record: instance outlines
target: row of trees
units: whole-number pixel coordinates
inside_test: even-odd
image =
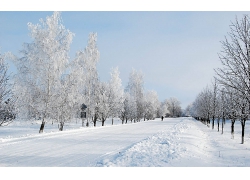
[[[219,130],[220,120],[221,122],[221,128],[223,134],[223,127],[226,119],[231,119],[231,127],[232,139],[234,134],[234,124],[236,120],[239,120],[242,128],[241,141],[242,145],[244,143],[245,125],[246,121],[249,119],[250,111],[250,24],[250,20],[248,15],[244,15],[240,22],[236,17],[236,22],[231,24],[230,29],[231,30],[228,35],[222,43],[222,51],[219,55],[220,60],[222,64],[222,67],[215,70],[216,74],[214,82],[210,88],[205,88],[197,97],[195,101],[189,109],[192,109],[192,115],[198,119],[206,123],[210,123],[210,120],[212,120],[212,128],[214,128],[214,122],[216,119],[218,126],[218,132]]]
[[[132,69],[129,78],[128,85],[123,90],[118,68],[113,68],[110,73],[111,77],[109,82],[101,82],[99,78],[96,66],[99,60],[100,56],[97,46],[97,33],[90,33],[87,45],[84,50],[77,51],[75,57],[71,62],[68,55],[74,34],[65,28],[62,23],[60,13],[56,12],[51,16],[40,20],[40,24],[34,24],[28,23],[30,35],[33,40],[31,43],[25,43],[21,51],[21,57],[10,54],[7,55],[14,63],[17,69],[17,73],[14,77],[14,84],[12,88],[15,109],[15,113],[19,119],[41,119],[40,133],[43,131],[46,121],[58,122],[60,126],[59,129],[62,130],[65,122],[70,121],[74,118],[80,118],[83,103],[87,106],[86,113],[86,118],[82,118],[82,125],[87,126],[92,123],[96,126],[97,120],[101,122],[103,126],[107,118],[112,118],[112,125],[114,117],[119,117],[124,124],[128,121],[137,122],[142,119],[147,120],[166,115],[169,110],[169,114],[174,117],[181,115],[180,102],[173,98],[160,104],[156,91],[145,91],[143,77],[142,73]]]

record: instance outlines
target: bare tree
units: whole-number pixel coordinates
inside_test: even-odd
[[[228,100],[227,105],[228,103],[228,117],[231,121],[231,138],[234,139],[234,126],[235,122],[238,117],[237,116],[239,100],[239,96],[237,96],[237,92],[235,92],[235,90],[231,88],[228,88],[227,90]]]
[[[194,103],[193,104],[194,113],[196,117],[196,119],[200,120],[203,123],[209,126],[210,122],[210,119],[212,115],[212,95],[213,95],[211,90],[207,87],[201,92],[200,92],[196,98]]]
[[[221,110],[222,124],[222,130],[221,134],[223,134],[224,127],[225,123],[226,115],[226,99],[225,94],[225,90],[223,87],[221,94]]]
[[[242,129],[242,145],[244,142],[244,136],[245,122],[247,119],[249,114],[246,114],[250,111],[245,108],[250,108],[249,103],[250,105],[250,45],[250,29],[249,16],[245,14],[239,22],[236,17],[236,22],[230,25],[230,31],[228,35],[231,41],[229,41],[226,37],[224,42],[222,40],[222,51],[219,55],[220,60],[223,66],[224,67],[216,69],[215,71],[218,77],[216,78],[219,83],[226,88],[228,87],[232,88],[237,91],[237,93],[241,98],[241,118],[240,118]]]
[[[211,110],[211,106],[212,102],[211,101],[212,97],[212,93],[210,89],[207,86],[203,91],[201,95],[202,97],[202,102],[204,103],[202,103],[204,114],[205,112],[204,120],[206,124],[210,124]]]
[[[213,91],[212,98],[211,108],[212,124],[212,129],[214,129],[214,122],[216,117],[216,113],[218,105],[217,95],[218,93],[218,87],[215,79],[214,82],[212,84]]]

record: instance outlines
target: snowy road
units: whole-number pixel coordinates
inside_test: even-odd
[[[230,124],[226,124],[223,136],[221,133],[211,129],[201,123],[190,118],[180,118],[172,119],[170,118],[163,121],[158,120],[122,125],[116,125],[112,126],[83,128],[59,132],[29,135],[31,136],[3,139],[0,142],[0,166],[13,166],[17,167],[21,166],[32,167],[37,166],[42,167],[47,166],[51,167],[54,166],[59,167],[63,166],[72,167],[111,166],[165,166],[180,166],[184,167],[191,166],[195,167],[200,166],[250,166],[250,138],[248,129],[246,131],[246,139],[244,145],[240,144],[240,126],[236,124],[235,131],[239,133],[235,135],[235,139],[230,139]],[[245,127],[248,128],[248,123]]]
[[[9,139],[0,143],[0,166],[67,166],[96,166],[96,163],[101,160],[104,156],[107,157],[113,155],[134,144],[160,131],[169,130],[176,122],[172,120],[168,122],[152,121],[143,122],[132,124],[109,126],[106,127],[86,128],[61,132],[17,138]]]

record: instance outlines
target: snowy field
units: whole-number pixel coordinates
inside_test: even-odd
[[[25,123],[15,122],[0,129],[0,166],[5,167],[11,166],[18,167],[66,167],[101,167],[105,166],[112,167],[116,166],[121,167],[218,167],[226,167],[230,166],[235,167],[250,167],[250,122],[246,124],[245,144],[240,144],[241,140],[240,131],[241,125],[237,122],[235,125],[235,137],[231,140],[230,127],[230,120],[226,123],[223,135],[215,129],[213,130],[205,125],[191,118],[165,118],[163,122],[159,119],[137,123],[130,123],[122,125],[118,119],[115,119],[113,127],[109,119],[104,127],[100,127],[100,122],[97,127],[80,127],[82,122],[66,124],[64,131],[58,133],[57,124],[47,123],[43,134],[38,134],[39,122]]]
[[[11,177],[18,178],[20,174],[28,179],[32,179],[44,170],[48,173],[51,178],[56,178],[60,177],[66,179],[74,177],[74,179],[81,179],[82,173],[89,177],[102,178],[103,175],[115,179],[122,174],[121,179],[133,178],[152,178],[165,179],[165,175],[173,177],[185,178],[187,175],[193,177],[193,179],[199,179],[202,173],[205,180],[215,176],[222,177],[237,178],[239,173],[244,177],[250,169],[241,168],[250,166],[250,122],[246,124],[245,144],[241,145],[240,127],[239,121],[235,125],[235,137],[231,140],[230,127],[230,120],[226,123],[223,135],[215,129],[213,130],[205,125],[191,118],[165,118],[163,122],[159,119],[137,123],[130,123],[122,125],[120,120],[115,119],[113,127],[111,121],[107,121],[105,126],[101,127],[99,122],[96,127],[82,127],[80,122],[65,125],[65,130],[59,133],[56,124],[47,123],[43,134],[38,134],[40,122],[27,123],[14,122],[8,126],[1,127],[0,132],[0,170],[5,172],[5,177]],[[199,169],[198,174],[195,168],[190,169],[185,167],[241,167],[232,169],[232,172],[228,173],[229,169]],[[88,169],[92,167],[142,167],[133,169],[117,169],[114,173],[114,168]],[[59,167],[76,167],[63,172]],[[167,167],[167,169],[163,168],[144,169],[147,167]],[[37,169],[21,168],[19,167],[43,167]],[[13,169],[19,173],[12,173],[13,170],[6,167],[17,167]],[[44,176],[39,176],[35,179],[44,179]],[[177,169],[173,169],[169,167],[180,167]],[[44,167],[57,167],[50,169]]]

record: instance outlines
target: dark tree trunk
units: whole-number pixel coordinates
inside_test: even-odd
[[[113,124],[113,117],[112,119],[112,126]]]
[[[218,122],[218,133],[219,131],[219,120],[217,120]]]
[[[126,118],[125,124],[126,123],[127,124],[128,119]]]
[[[210,117],[209,114],[206,120],[207,126],[208,128],[210,125],[210,119],[209,121]]]
[[[93,118],[94,127],[96,127],[97,118],[98,118],[97,114],[95,114]]]
[[[102,120],[102,126],[104,126],[104,124],[105,120],[103,118]]]
[[[214,129],[214,121],[215,119],[213,115],[212,124],[212,129]]]
[[[43,133],[44,128],[45,124],[45,121],[43,120],[41,125],[40,128],[39,133]]]
[[[98,116],[95,114],[95,116],[93,118],[94,127],[96,127],[96,124]]]
[[[87,120],[86,127],[89,127],[89,122]]]
[[[231,138],[234,139],[234,126],[235,120],[231,120]]]
[[[210,113],[208,113],[206,121],[208,128],[210,125]]]
[[[223,129],[224,125],[223,127],[224,124],[224,120],[222,120],[222,133],[220,134],[223,134]]]
[[[242,139],[241,144],[244,144],[244,134],[245,126],[245,122],[246,120],[244,118],[242,121],[241,119],[242,132]]]
[[[222,124],[222,133],[223,135],[223,130],[225,123],[225,113],[223,111]]]
[[[60,124],[59,131],[63,131],[64,122],[60,122]]]

